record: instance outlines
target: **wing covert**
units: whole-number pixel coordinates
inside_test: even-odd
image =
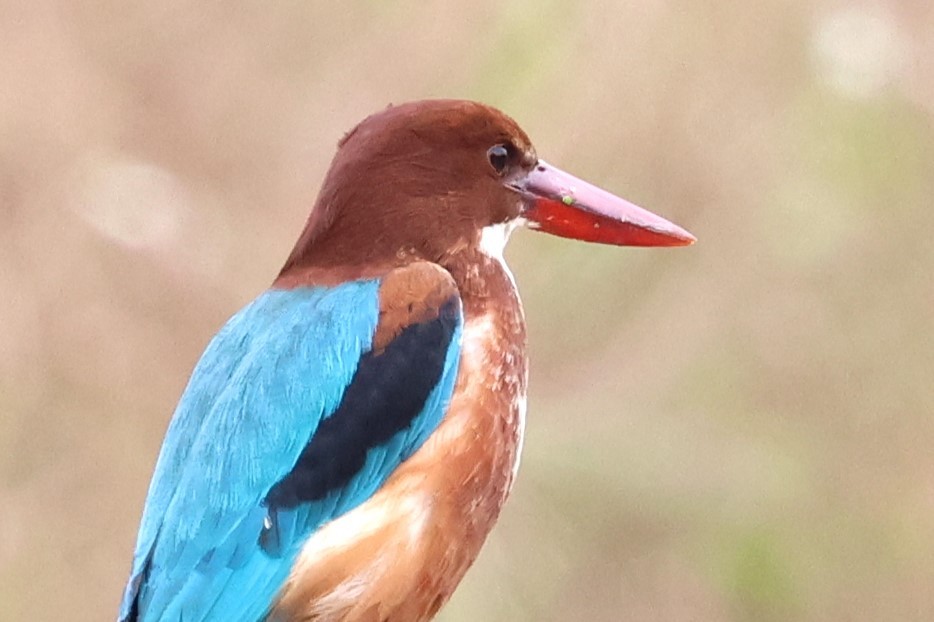
[[[358,505],[372,494],[401,462],[418,448],[439,423],[452,392],[459,354],[462,313],[456,289],[446,272],[428,263],[398,269],[380,280],[353,282],[330,288],[305,288],[268,291],[233,317],[210,344],[194,372],[167,433],[146,504],[133,569],[121,613],[121,620],[260,620],[271,603],[302,543],[318,526]]]

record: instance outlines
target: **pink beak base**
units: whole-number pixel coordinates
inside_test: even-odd
[[[559,236],[591,242],[625,246],[685,246],[695,242],[696,238],[684,229],[648,211],[540,160],[533,170],[525,177],[514,182],[514,187],[532,200],[523,215],[532,228]]]

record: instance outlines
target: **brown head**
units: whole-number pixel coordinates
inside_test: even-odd
[[[446,259],[479,244],[482,229],[491,225],[517,222],[560,236],[618,245],[666,246],[691,244],[695,238],[675,225],[540,161],[527,135],[511,118],[491,107],[471,101],[451,100],[425,100],[394,106],[370,116],[345,135],[328,172],[308,222],[281,274],[302,269],[401,264],[418,258],[444,264]]]

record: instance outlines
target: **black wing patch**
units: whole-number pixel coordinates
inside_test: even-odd
[[[293,508],[301,504],[322,499],[330,492],[346,485],[364,467],[368,451],[388,442],[398,433],[408,428],[421,413],[428,396],[441,379],[447,354],[459,320],[458,300],[452,297],[439,309],[437,317],[407,326],[379,352],[368,352],[361,359],[352,380],[335,412],[321,422],[291,471],[271,488],[266,498],[266,505],[272,510]]]

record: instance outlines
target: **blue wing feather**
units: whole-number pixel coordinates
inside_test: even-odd
[[[404,459],[416,450],[439,423],[452,392],[459,353],[461,317],[458,304],[456,330],[446,348],[441,376],[410,425],[384,444],[368,452],[364,467],[345,485],[319,498],[273,512],[265,505],[266,495],[296,464],[321,422],[337,410],[364,354],[370,350],[379,315],[379,280],[347,283],[336,287],[268,291],[235,315],[213,339],[196,368],[169,427],[146,502],[130,579],[121,609],[121,620],[206,622],[213,620],[253,622],[262,618],[287,575],[301,544],[316,527],[358,505],[372,494]],[[260,535],[270,527],[274,518],[277,555],[261,547]]]

